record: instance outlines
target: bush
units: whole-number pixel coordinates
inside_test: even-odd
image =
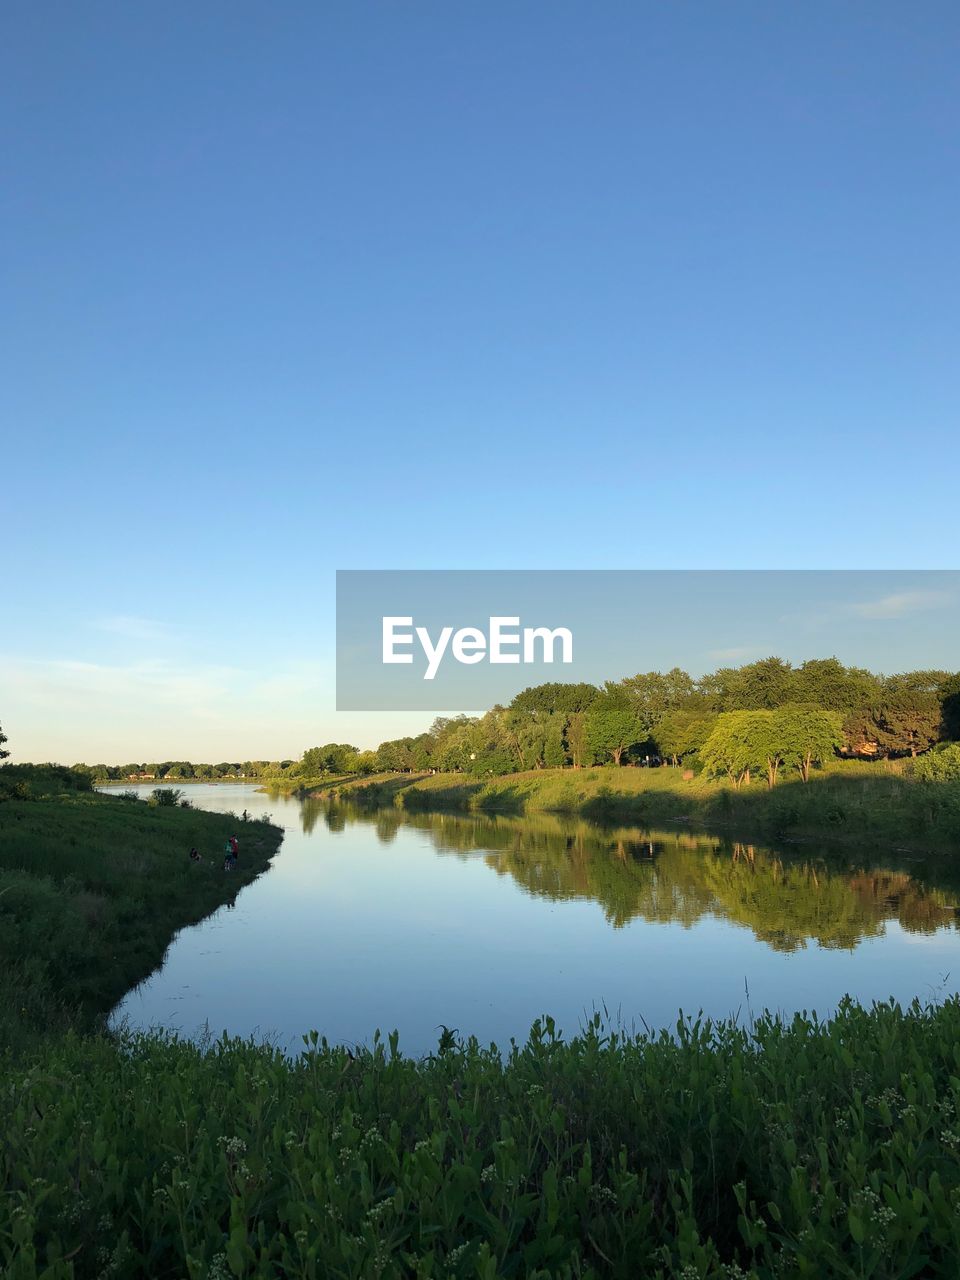
[[[960,782],[960,743],[948,743],[917,758],[913,764],[914,776],[923,781],[930,782]]]
[[[68,792],[88,792],[92,790],[92,779],[88,776],[66,767],[50,764],[35,765],[29,764],[15,765],[8,764],[0,766],[0,801],[7,799],[39,799]]]
[[[149,803],[158,807],[175,807],[181,804],[185,794],[181,789],[169,788],[156,788],[152,790]],[[182,807],[189,807],[189,803]]]

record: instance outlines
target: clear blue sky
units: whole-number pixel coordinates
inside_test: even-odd
[[[0,403],[4,555],[0,718],[19,756],[82,758],[290,754],[329,736],[371,743],[401,724],[332,713],[333,570],[337,567],[954,567],[956,539],[960,181],[960,10],[952,0],[924,3],[427,4],[36,4],[8,1],[0,18]]]

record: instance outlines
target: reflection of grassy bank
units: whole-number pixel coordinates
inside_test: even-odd
[[[240,824],[231,816],[179,808],[155,808],[138,801],[94,793],[73,792],[0,802],[0,1044],[21,1045],[40,1031],[95,1026],[130,986],[146,977],[159,962],[176,929],[205,917],[265,868],[281,840],[280,829],[261,822]],[[223,846],[233,830],[241,837],[241,862],[236,872],[223,873]],[[205,857],[201,864],[191,863],[188,854],[194,844]]]
[[[457,773],[428,776],[390,775],[367,781],[357,780],[324,791],[364,804],[398,803],[410,811],[435,810],[519,813],[543,811],[576,814],[595,820],[656,824],[686,822],[710,829],[728,828],[776,839],[830,838],[914,849],[960,849],[960,784],[924,783],[875,767],[850,766],[817,775],[807,784],[786,780],[771,791],[759,784],[741,790],[701,777],[684,780],[679,769],[636,769],[542,770],[482,780]]]

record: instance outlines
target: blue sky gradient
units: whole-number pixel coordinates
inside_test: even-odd
[[[288,756],[329,737],[367,744],[424,720],[333,713],[333,576],[335,568],[955,567],[960,183],[960,9],[937,0],[909,10],[900,4],[331,4],[6,4],[0,23],[0,406],[5,560],[0,666],[0,719],[20,759]]]

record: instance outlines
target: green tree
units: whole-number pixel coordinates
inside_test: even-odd
[[[608,756],[619,767],[624,752],[635,742],[645,736],[633,703],[622,685],[608,684],[605,689],[591,704],[586,714],[586,735],[588,744],[595,757],[602,760]]]
[[[328,743],[322,746],[310,748],[304,752],[300,762],[299,771],[303,777],[319,777],[327,773],[340,774],[357,772],[358,749],[350,744]]]
[[[8,740],[7,736],[3,733],[1,726],[0,729],[0,760],[8,758],[10,754],[10,752],[4,749],[4,745]]]
[[[950,676],[944,683],[940,690],[941,706],[941,730],[943,737],[949,740],[960,740],[960,672]]]
[[[882,692],[883,683],[879,678],[863,668],[845,667],[835,657],[805,661],[794,673],[793,686],[793,700],[798,704],[814,704],[827,710],[849,713],[862,707],[876,704]]]
[[[699,681],[699,691],[713,700],[719,711],[771,709],[792,700],[794,696],[794,673],[790,663],[774,656],[736,668],[723,668]]]
[[[637,674],[624,679],[621,684],[629,699],[638,720],[640,739],[649,736],[665,714],[677,708],[694,696],[697,687],[689,674],[677,666],[666,673],[655,671]]]
[[[574,712],[586,710],[600,692],[596,686],[586,683],[572,683],[551,682],[530,687],[517,694],[509,706],[509,710],[519,712],[536,712],[548,714],[562,713],[568,715]]]
[[[708,739],[716,721],[716,715],[704,710],[688,710],[682,707],[666,713],[653,730],[653,739],[660,755],[676,766],[685,757],[699,750]]]
[[[589,751],[586,728],[586,713],[582,711],[575,711],[570,714],[567,720],[565,732],[566,749],[574,768],[581,768],[586,761]]]
[[[550,719],[545,736],[543,757],[545,768],[562,768],[566,762],[566,754],[564,739],[565,719],[560,715],[553,715]]]
[[[787,704],[773,712],[772,739],[777,745],[781,762],[796,769],[805,784],[809,779],[812,767],[831,759],[843,744],[840,713],[807,704]]]
[[[425,770],[433,767],[433,756],[436,744],[435,740],[432,734],[428,732],[420,735],[413,739],[411,745],[411,754],[414,767],[418,770]]]
[[[769,712],[757,711],[734,711],[720,714],[700,753],[707,771],[715,776],[728,776],[738,790],[744,784],[749,785],[752,771],[768,764],[769,734]]]
[[[378,768],[382,772],[410,772],[414,767],[413,755],[409,743],[409,739],[399,739],[383,743],[379,746],[376,753]]]
[[[887,678],[884,683],[885,691],[892,693],[908,692],[931,693],[940,696],[953,678],[953,674],[947,671],[934,669],[923,669],[916,671],[896,674]]]
[[[881,745],[890,753],[907,753],[914,757],[929,748],[940,737],[941,713],[940,700],[935,693],[908,689],[886,698],[875,717]]]

